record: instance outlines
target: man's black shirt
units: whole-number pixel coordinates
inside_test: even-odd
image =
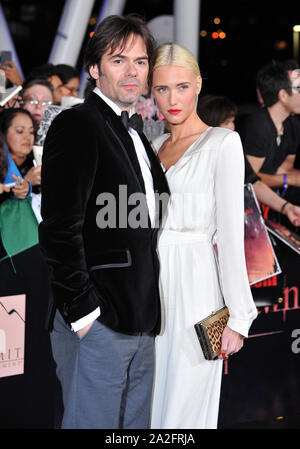
[[[239,131],[243,145],[245,154],[257,157],[266,157],[260,171],[267,174],[275,174],[278,168],[284,161],[289,154],[296,154],[300,145],[300,125],[299,121],[296,117],[290,116],[283,122],[284,130],[284,134],[278,139],[277,130],[269,113],[267,108],[263,108],[255,113],[245,118],[243,125]]]

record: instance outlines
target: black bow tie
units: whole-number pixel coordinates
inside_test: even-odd
[[[127,111],[122,111],[121,114],[121,120],[126,129],[128,130],[129,126],[130,127],[134,129],[139,133],[142,133],[143,131],[143,120],[140,114],[134,113],[129,119],[129,115]]]

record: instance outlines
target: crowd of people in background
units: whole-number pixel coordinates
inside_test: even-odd
[[[23,81],[13,61],[8,61],[1,68],[5,73],[8,87],[16,85],[21,85],[22,89],[20,93],[16,95],[8,101],[0,112],[1,132],[0,138],[2,139],[4,146],[2,153],[6,152],[8,158],[12,157],[14,161],[20,169],[20,173],[30,185],[30,189],[35,186],[39,186],[41,182],[41,166],[35,166],[32,148],[35,140],[35,136],[47,107],[54,104],[60,106],[62,97],[72,96],[77,97],[79,89],[79,74],[77,70],[71,66],[66,64],[55,65],[48,63],[34,68]],[[20,145],[23,151],[22,158],[16,156],[7,139],[7,132],[9,128],[14,126],[13,121],[17,121],[15,109],[19,111],[18,117],[22,117],[23,120],[30,120],[33,126],[30,141],[27,138],[27,134],[24,129],[21,133],[22,124],[16,132],[20,137]],[[0,193],[4,192],[9,193],[6,186],[5,177],[1,176]],[[7,129],[6,124],[10,117],[12,117],[12,122]],[[3,173],[5,165],[4,161],[1,168]],[[5,160],[3,153],[2,155],[3,161]],[[26,113],[27,110],[27,118],[25,119]]]

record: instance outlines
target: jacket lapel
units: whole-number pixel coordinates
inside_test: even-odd
[[[160,193],[164,192],[169,193],[169,190],[167,182],[159,161],[149,142],[144,134],[140,134],[140,137],[143,143],[147,153],[149,159],[151,164],[151,171],[153,179],[154,189],[156,192]]]
[[[156,194],[160,195],[156,199],[156,211],[158,219],[158,225],[161,226],[162,220],[167,208],[168,202],[169,202],[170,192],[166,177],[165,176],[162,169],[158,158],[152,148],[149,142],[144,134],[140,134],[143,143],[147,153],[149,159],[151,164],[151,171],[153,180],[153,184],[155,193]],[[168,194],[164,196],[160,196],[162,194]],[[156,231],[158,230],[156,227]]]

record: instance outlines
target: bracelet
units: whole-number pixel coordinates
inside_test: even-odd
[[[282,193],[281,192],[281,197],[284,197],[288,189],[287,178],[287,174],[284,174],[283,177],[283,188],[284,186]]]
[[[283,214],[285,208],[289,203],[290,202],[286,201],[281,208],[280,213]]]

